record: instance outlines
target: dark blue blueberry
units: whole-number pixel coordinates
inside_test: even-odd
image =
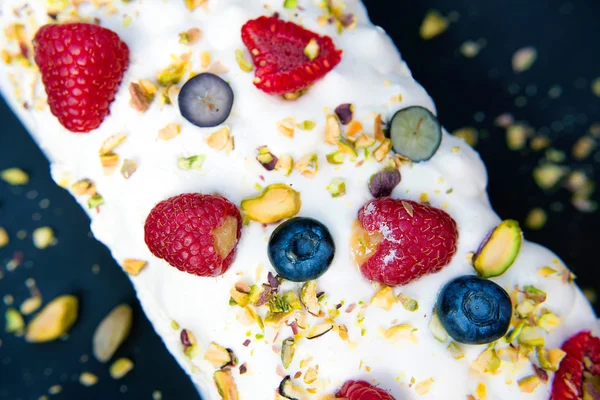
[[[285,279],[297,282],[302,282],[318,278],[327,271],[334,257],[335,247],[332,237],[328,229],[319,221],[309,218],[298,217],[289,220],[278,226],[271,236],[268,246],[268,255],[271,263],[279,275]]]
[[[458,342],[468,344],[483,344],[490,343],[502,337],[507,333],[510,323],[512,312],[512,305],[510,297],[504,289],[492,281],[470,275],[456,278],[445,285],[440,292],[436,306],[437,313],[443,326],[452,337]]]
[[[202,73],[188,80],[182,88],[179,94],[178,99],[180,111],[183,117],[193,124],[200,127],[212,127],[222,124],[228,117],[232,108],[234,97],[233,92],[229,84],[219,77],[210,73]]]

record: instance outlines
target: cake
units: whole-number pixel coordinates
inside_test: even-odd
[[[256,0],[80,1],[4,0],[0,6],[1,48],[0,86],[2,94],[49,159],[54,180],[72,193],[90,215],[92,231],[130,276],[143,309],[168,348],[193,381],[203,399],[461,399],[599,399],[600,347],[598,320],[567,268],[553,252],[523,239],[517,222],[502,219],[489,207],[486,167],[468,143],[447,133],[436,118],[434,102],[414,79],[387,34],[371,24],[360,0],[330,1]]]

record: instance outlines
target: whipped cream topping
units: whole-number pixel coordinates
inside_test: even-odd
[[[92,179],[105,202],[97,209],[88,209],[86,196],[75,197],[89,213],[94,235],[110,249],[115,259],[122,265],[125,259],[139,259],[149,262],[139,275],[131,278],[145,312],[170,350],[207,400],[221,398],[213,381],[214,368],[202,355],[212,341],[233,350],[248,372],[231,369],[242,399],[271,399],[284,375],[318,367],[318,380],[310,385],[296,378],[297,385],[314,389],[308,398],[328,398],[349,378],[376,382],[400,400],[431,399],[463,400],[469,395],[490,399],[549,399],[552,378],[527,394],[518,387],[518,380],[536,374],[529,360],[511,364],[505,356],[497,373],[484,373],[471,367],[486,347],[461,345],[465,357],[457,361],[447,349],[449,341],[442,343],[433,337],[429,324],[440,287],[454,277],[475,272],[467,259],[501,218],[491,209],[486,191],[487,174],[480,157],[465,142],[444,132],[441,148],[430,161],[416,164],[405,163],[399,168],[403,178],[391,197],[418,201],[426,196],[431,205],[444,209],[456,220],[459,231],[458,250],[451,263],[440,272],[393,289],[418,301],[418,310],[409,313],[398,302],[388,311],[368,304],[378,289],[362,276],[352,259],[349,246],[351,227],[361,206],[371,199],[367,184],[370,176],[389,164],[376,162],[372,157],[359,166],[348,160],[342,165],[328,164],[325,155],[337,150],[324,142],[325,119],[340,103],[354,104],[354,118],[362,123],[367,134],[373,135],[374,117],[380,113],[387,122],[398,109],[418,104],[435,112],[433,101],[415,80],[385,31],[371,24],[361,1],[347,0],[345,12],[354,14],[358,25],[339,34],[335,26],[319,24],[319,17],[326,14],[317,1],[298,0],[303,9],[290,10],[283,7],[283,0],[211,0],[191,12],[182,0],[157,1],[143,0],[130,3],[106,1],[102,7],[84,3],[77,9],[80,17],[98,18],[101,25],[117,32],[131,50],[131,63],[108,116],[98,130],[83,135],[70,133],[60,125],[44,103],[45,96],[36,70],[16,62],[0,65],[0,86],[3,94],[50,161],[54,179],[64,187],[82,179]],[[327,294],[322,309],[331,311],[344,302],[334,323],[348,327],[348,341],[334,331],[317,338],[299,340],[293,362],[284,373],[279,352],[282,340],[293,335],[291,328],[283,324],[278,330],[247,323],[240,307],[229,306],[230,290],[238,282],[261,285],[272,270],[267,255],[267,241],[276,224],[266,226],[253,222],[244,227],[237,256],[229,271],[219,278],[202,278],[183,273],[151,255],[144,242],[143,226],[146,217],[156,202],[184,192],[219,193],[237,204],[273,183],[287,183],[301,194],[302,206],[299,215],[318,219],[330,229],[338,252],[328,272],[317,281],[318,291]],[[262,93],[253,84],[253,74],[242,71],[235,60],[235,49],[244,49],[239,28],[251,18],[276,13],[311,30],[332,37],[337,48],[344,50],[341,63],[295,102]],[[221,77],[230,83],[235,95],[233,110],[224,124],[236,141],[230,154],[210,148],[205,139],[220,128],[198,128],[184,119],[175,105],[160,106],[156,100],[144,114],[131,107],[128,86],[142,78],[151,80],[172,62],[172,55],[190,54],[191,71],[203,71],[201,53],[209,53],[212,63],[221,62]],[[505,274],[493,280],[510,292],[517,286],[532,285],[548,294],[543,307],[560,317],[562,323],[548,334],[542,331],[547,349],[558,348],[567,337],[585,328],[599,332],[598,320],[580,290],[566,279],[562,261],[544,247],[525,241],[514,265]],[[3,30],[12,23],[24,24],[29,41],[39,26],[49,22],[46,0],[4,0],[0,6],[0,25]],[[255,159],[258,147],[266,145],[274,155],[288,154],[296,160],[311,152],[319,156],[319,170],[311,180],[294,170],[289,177],[278,171],[267,171]],[[103,142],[115,133],[128,136],[115,150],[121,159],[135,160],[139,167],[128,180],[118,173],[105,175],[97,153]],[[299,123],[308,119],[316,124],[313,130],[296,130],[293,139],[280,134],[277,121],[293,117]],[[173,328],[172,320],[195,335],[200,351],[194,358],[185,357],[178,329]],[[389,342],[382,333],[392,325],[411,324],[415,341]],[[200,171],[178,169],[177,159],[197,155],[207,157]],[[190,45],[179,43],[179,33],[195,27],[202,29],[202,39]],[[344,178],[347,194],[334,199],[326,189],[333,178]],[[158,131],[169,124],[180,124],[181,133],[168,141],[158,139]],[[18,52],[18,45],[2,34],[0,47]],[[559,273],[543,276],[539,270],[547,265]],[[299,290],[300,285],[286,282],[283,288]],[[322,318],[308,317],[308,324],[323,322]],[[345,311],[353,303],[358,304],[352,312]],[[70,8],[58,15],[68,16]]]

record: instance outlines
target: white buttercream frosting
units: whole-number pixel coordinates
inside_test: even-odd
[[[486,194],[487,172],[477,153],[460,139],[445,133],[438,153],[428,162],[401,165],[402,181],[391,196],[418,201],[425,192],[431,204],[448,212],[457,222],[460,236],[456,256],[444,270],[393,290],[418,300],[419,310],[410,313],[398,303],[389,311],[372,306],[345,313],[348,304],[370,301],[377,289],[362,276],[352,261],[349,246],[351,226],[361,206],[371,198],[367,185],[369,177],[383,167],[372,159],[359,166],[348,160],[341,166],[328,164],[324,157],[336,149],[324,142],[325,117],[340,103],[353,103],[356,117],[372,135],[374,116],[380,113],[387,122],[398,109],[418,104],[435,111],[433,101],[415,80],[385,31],[371,24],[360,0],[346,0],[346,12],[356,13],[358,25],[339,34],[334,26],[321,26],[316,19],[325,13],[317,1],[299,0],[302,11],[283,9],[283,0],[208,0],[208,7],[189,11],[182,0],[140,0],[129,3],[114,1],[115,14],[106,7],[81,6],[79,14],[99,18],[101,25],[116,31],[131,50],[131,63],[107,118],[98,129],[88,134],[72,134],[62,127],[48,109],[23,108],[23,101],[34,104],[31,87],[36,72],[18,64],[0,65],[0,85],[3,94],[51,162],[52,175],[57,181],[91,179],[106,202],[99,210],[89,210],[94,235],[109,248],[118,262],[131,258],[149,261],[147,267],[132,279],[145,312],[168,347],[197,386],[204,400],[220,399],[213,381],[214,367],[202,357],[211,341],[232,349],[249,371],[241,375],[236,367],[232,371],[242,399],[271,399],[282,378],[276,371],[281,364],[279,353],[272,350],[293,333],[284,324],[275,342],[276,331],[267,327],[262,340],[255,337],[262,332],[257,324],[246,326],[239,319],[241,308],[229,306],[230,290],[237,281],[262,284],[271,268],[267,255],[267,241],[275,226],[252,223],[244,227],[236,258],[228,272],[219,278],[202,278],[183,273],[151,255],[144,242],[143,226],[148,213],[157,202],[184,192],[219,193],[239,205],[242,199],[258,194],[257,186],[286,182],[301,194],[302,206],[299,215],[317,218],[330,229],[338,252],[329,271],[317,281],[319,292],[326,292],[326,311],[344,302],[335,323],[347,325],[349,340],[342,340],[335,331],[313,340],[301,339],[288,374],[318,366],[318,382],[307,385],[298,379],[300,385],[317,389],[314,398],[334,393],[347,379],[373,380],[400,400],[427,399],[463,400],[482,383],[487,387],[487,400],[549,399],[552,375],[531,394],[521,392],[516,382],[534,372],[528,361],[515,367],[505,361],[496,375],[479,373],[469,368],[486,346],[462,346],[466,358],[455,360],[447,349],[448,343],[435,340],[428,326],[439,289],[455,276],[475,273],[467,258],[500,219],[491,208]],[[239,30],[247,20],[275,12],[318,33],[329,35],[343,52],[341,63],[294,103],[263,93],[253,85],[253,74],[241,71],[235,59],[235,49],[244,49]],[[171,63],[171,56],[191,52],[192,71],[201,71],[200,52],[209,52],[213,62],[220,61],[229,71],[220,75],[230,83],[236,96],[231,115],[225,122],[236,142],[230,154],[210,148],[204,139],[218,128],[197,128],[182,118],[176,106],[159,106],[156,100],[144,114],[130,107],[129,83],[153,77]],[[579,289],[557,276],[542,277],[538,270],[546,265],[558,270],[565,267],[550,250],[525,241],[514,265],[495,281],[510,292],[515,286],[533,285],[549,294],[543,306],[560,317],[563,323],[546,337],[546,348],[558,348],[567,337],[585,328],[598,331],[598,320]],[[289,154],[296,160],[308,153],[319,154],[319,172],[311,180],[295,171],[288,177],[277,171],[268,172],[255,160],[257,147],[267,145],[273,154]],[[0,27],[16,22],[24,23],[31,38],[37,26],[47,23],[46,0],[3,0],[0,6]],[[127,134],[126,140],[114,150],[121,158],[135,160],[140,167],[127,181],[117,172],[105,177],[97,154],[107,137],[119,133]],[[381,332],[395,324],[412,324],[417,342],[389,343]],[[172,320],[194,333],[201,351],[192,361],[183,354],[179,331],[172,328]],[[314,130],[296,130],[293,140],[280,134],[276,122],[288,117],[316,122]],[[201,171],[177,169],[177,159],[200,154],[207,156]],[[179,33],[194,27],[201,28],[204,37],[192,46],[179,43]],[[181,134],[168,141],[156,139],[160,129],[171,123],[181,124]],[[334,177],[344,178],[347,194],[334,199],[326,189]],[[15,50],[15,44],[2,35],[0,47]],[[419,395],[424,386],[417,383],[433,379],[427,392]],[[36,96],[44,96],[39,81],[35,88]],[[85,196],[77,198],[87,210]],[[27,3],[19,14],[12,11]],[[320,320],[310,317],[309,324]],[[359,324],[359,312],[365,319]]]

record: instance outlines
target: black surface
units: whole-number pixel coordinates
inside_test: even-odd
[[[599,213],[583,214],[570,205],[568,192],[561,189],[546,194],[533,183],[531,172],[543,156],[507,150],[504,130],[493,126],[495,116],[510,111],[517,120],[527,121],[536,129],[547,128],[556,146],[569,151],[574,141],[585,133],[591,123],[600,121],[600,98],[593,95],[589,83],[600,74],[600,55],[597,51],[597,21],[600,16],[600,4],[595,0],[526,2],[521,0],[483,1],[461,0],[367,1],[373,20],[391,34],[415,75],[436,101],[441,121],[450,130],[470,125],[488,132],[477,148],[489,167],[490,181],[489,190],[493,205],[502,217],[523,220],[530,209],[539,205],[549,212],[549,223],[539,232],[525,232],[528,239],[547,245],[557,252],[580,278],[578,282],[584,287],[598,286],[597,256]],[[0,136],[0,169],[16,166],[31,172],[31,182],[23,188],[14,188],[0,182],[0,226],[6,227],[11,237],[10,246],[0,249],[0,270],[5,271],[0,283],[0,295],[11,294],[17,306],[29,295],[24,283],[28,277],[34,278],[46,301],[62,293],[76,293],[81,300],[81,314],[67,341],[40,345],[26,344],[22,339],[0,332],[0,399],[37,399],[56,383],[62,385],[64,391],[50,398],[81,399],[151,399],[153,390],[161,390],[164,399],[197,399],[197,394],[188,379],[168,354],[141,311],[128,281],[104,247],[90,237],[88,220],[67,192],[55,186],[50,179],[46,160],[4,105],[0,104],[2,126]],[[132,334],[116,355],[132,358],[137,366],[121,381],[111,380],[106,367],[91,359],[82,364],[81,355],[91,353],[91,338],[94,328],[110,309],[121,302],[128,302],[136,308]],[[425,43],[417,35],[425,11],[436,7],[445,14],[457,11],[460,18],[440,37]],[[524,46],[535,46],[539,53],[538,60],[530,70],[517,75],[512,71],[510,62],[513,52]],[[42,225],[53,226],[59,240],[58,245],[45,250],[36,250],[31,243],[31,231]],[[487,45],[476,58],[466,59],[458,50],[461,42],[486,38]],[[98,374],[100,382],[92,388],[81,387],[76,378],[83,370]],[[6,272],[4,267],[16,251],[23,251],[24,263],[13,272]],[[593,178],[598,158],[597,154],[586,161],[569,165],[581,167]],[[558,99],[550,100],[547,94],[551,86],[559,84],[564,92]],[[529,104],[516,108],[515,97],[526,96]],[[525,95],[527,85],[535,85],[538,94]],[[51,201],[48,209],[39,208],[42,199]],[[19,230],[26,230],[27,237],[21,240],[16,237]],[[402,7],[390,12],[391,3],[403,3]],[[91,267],[97,263],[101,271],[96,275]],[[4,313],[6,305],[0,302],[0,312]]]

